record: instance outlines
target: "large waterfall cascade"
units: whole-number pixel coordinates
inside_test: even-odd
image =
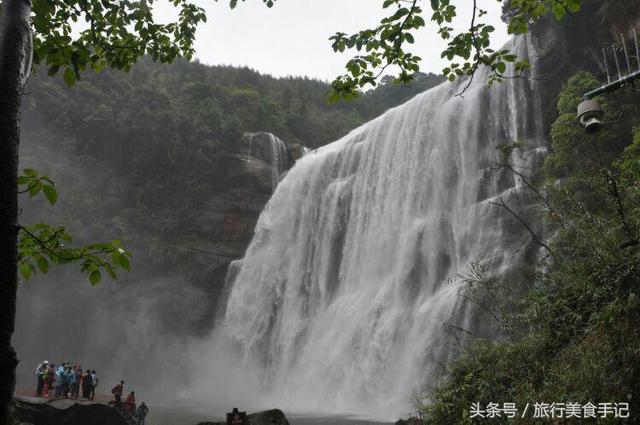
[[[471,314],[460,301],[453,277],[464,270],[477,255],[504,269],[517,262],[526,240],[504,226],[504,213],[488,201],[509,194],[519,182],[507,174],[494,171],[497,144],[518,140],[526,144],[523,168],[542,152],[545,144],[534,80],[514,79],[487,87],[487,75],[481,70],[462,98],[456,95],[467,82],[446,83],[424,93],[359,128],[343,138],[302,157],[282,180],[260,217],[252,241],[232,283],[224,318],[214,332],[212,348],[216,354],[228,349],[232,354],[225,361],[220,354],[212,363],[218,375],[250,380],[257,384],[229,395],[239,402],[268,404],[299,411],[331,413],[348,412],[395,418],[410,411],[410,400],[422,389],[435,358],[447,361],[445,322],[471,328]],[[535,53],[526,38],[519,38],[508,46],[535,65]]]

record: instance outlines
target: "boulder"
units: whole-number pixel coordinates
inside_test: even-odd
[[[421,425],[424,423],[418,418],[414,417],[410,417],[407,419],[400,419],[394,423],[396,424],[394,425]]]
[[[247,416],[249,425],[290,425],[285,415],[281,410],[277,409],[272,409],[251,414]],[[226,422],[201,422],[196,425],[226,425]]]
[[[13,401],[13,418],[17,423],[35,425],[129,425],[120,413],[114,408],[104,403],[62,399],[53,401],[39,398],[17,396]]]
[[[278,409],[272,409],[252,414],[248,416],[249,422],[250,425],[290,425],[286,417],[282,411]]]
[[[305,147],[299,144],[294,143],[288,145],[288,152],[291,163],[293,163],[304,156],[309,150]]]

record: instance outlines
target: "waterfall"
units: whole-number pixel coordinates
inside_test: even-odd
[[[477,256],[490,260],[496,270],[504,270],[521,260],[523,248],[529,241],[516,225],[508,228],[504,212],[488,202],[511,193],[519,183],[506,173],[494,171],[497,144],[519,141],[526,145],[522,168],[541,156],[545,142],[540,122],[540,108],[534,80],[512,79],[487,87],[487,71],[479,71],[462,98],[457,96],[467,81],[442,84],[389,111],[337,141],[303,156],[282,180],[259,219],[253,239],[231,285],[225,316],[214,332],[212,366],[228,382],[245,380],[251,383],[229,396],[238,403],[262,403],[298,411],[331,413],[350,412],[390,418],[409,413],[411,398],[422,389],[435,361],[448,361],[445,322],[472,329],[474,316],[460,301],[454,279]],[[535,52],[524,37],[507,46],[535,64]],[[222,357],[223,350],[233,353]]]
[[[274,191],[278,184],[282,175],[284,174],[287,169],[287,150],[283,141],[277,137],[270,133],[268,135],[270,140],[272,156],[271,168],[272,180],[272,187]]]
[[[249,136],[249,141],[248,146],[249,144],[247,158],[247,162],[250,162],[251,158],[252,150],[252,142],[254,134],[255,133],[250,133]]]

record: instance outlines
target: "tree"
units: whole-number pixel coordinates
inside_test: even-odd
[[[69,238],[64,230],[44,225],[39,228],[20,228],[17,223],[19,119],[22,92],[33,64],[46,64],[50,76],[61,71],[66,84],[71,87],[84,71],[91,69],[98,71],[106,66],[116,69],[128,70],[137,59],[146,54],[156,61],[169,62],[179,56],[191,58],[196,26],[207,19],[203,10],[188,0],[173,0],[173,4],[178,10],[177,21],[166,24],[154,23],[152,3],[144,1],[124,2],[109,0],[5,0],[0,3],[0,149],[0,375],[0,424],[6,421],[9,403],[13,395],[15,383],[16,356],[10,342],[14,327],[17,284],[18,234],[21,229],[25,236],[20,238],[20,245],[43,271],[49,267],[44,265],[45,255],[55,262],[65,262],[110,248],[105,246],[89,246],[89,252],[60,252],[60,241]],[[46,185],[31,169],[22,180],[31,191],[43,190],[51,196],[53,185]],[[101,260],[98,256],[83,265],[93,283],[100,279],[99,270],[94,268]],[[28,277],[35,269],[34,263],[22,261],[23,276]],[[117,255],[119,264],[126,265],[127,260],[117,248],[109,254]],[[79,21],[85,24],[77,36],[72,30],[72,25]],[[268,5],[272,4],[270,0],[264,0]]]
[[[66,85],[72,86],[82,73],[90,69],[98,71],[105,67],[128,71],[140,56],[148,55],[155,61],[166,63],[180,56],[191,58],[196,27],[207,19],[203,9],[188,0],[171,0],[178,11],[177,21],[161,25],[154,21],[152,1],[80,0],[3,0],[0,4],[0,174],[0,372],[0,423],[5,421],[9,402],[14,390],[17,359],[10,343],[14,327],[17,283],[18,239],[19,228],[17,224],[19,113],[23,88],[33,64],[47,65],[50,76],[61,72]],[[352,97],[368,84],[374,84],[388,66],[395,65],[400,68],[399,81],[408,82],[419,69],[420,58],[404,51],[403,46],[413,42],[412,32],[426,26],[419,0],[385,0],[382,7],[395,10],[377,26],[349,36],[341,32],[332,37],[334,50],[342,51],[347,48],[364,49],[367,54],[355,56],[347,65],[348,73],[334,81],[332,98]],[[475,20],[485,14],[474,2],[473,17],[468,31],[452,37],[452,29],[448,26],[456,14],[456,7],[448,0],[431,0],[432,19],[438,27],[440,35],[450,43],[442,55],[450,60],[458,58],[465,62],[445,68],[445,74],[451,79],[464,75],[472,77],[479,65],[491,66],[495,81],[503,78],[507,62],[515,62],[517,58],[506,51],[492,51],[488,46],[492,28]],[[508,3],[513,11],[509,19],[510,33],[525,33],[529,24],[551,10],[557,17],[578,9],[581,0],[512,0]],[[35,248],[43,250],[46,246],[37,243],[37,237],[62,237],[63,232],[50,228],[41,230],[48,233],[27,235],[27,240],[36,241]],[[525,59],[516,62],[516,69],[526,69]],[[79,34],[72,31],[72,24],[82,25]],[[276,0],[262,0],[270,8]],[[239,0],[230,0],[231,7],[235,8]]]
[[[330,38],[334,52],[343,52],[347,49],[355,49],[357,54],[345,64],[347,72],[333,80],[330,99],[351,98],[358,95],[362,89],[376,85],[379,79],[389,67],[397,67],[396,82],[405,84],[411,81],[420,69],[421,58],[406,50],[404,46],[414,44],[414,34],[426,26],[426,13],[419,0],[384,0],[383,7],[391,12],[376,26],[351,34],[339,32]],[[430,0],[431,20],[437,28],[439,36],[448,43],[441,56],[452,63],[443,69],[443,74],[451,81],[463,76],[468,77],[468,81],[461,93],[467,89],[479,67],[486,66],[491,70],[489,83],[513,77],[506,74],[508,63],[514,63],[515,76],[519,76],[530,67],[527,58],[518,58],[507,49],[495,50],[489,47],[491,34],[496,29],[480,20],[488,12],[478,7],[477,0],[473,0],[472,15],[468,30],[456,34],[451,26],[456,16],[457,8],[453,0]],[[515,35],[526,33],[530,26],[550,12],[559,20],[568,14],[579,11],[582,0],[501,0],[505,11],[503,16],[508,26],[508,32]]]

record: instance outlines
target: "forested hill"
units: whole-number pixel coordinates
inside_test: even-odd
[[[31,79],[25,104],[25,126],[30,127],[32,117],[42,119],[41,125],[52,126],[70,136],[79,136],[77,144],[89,154],[106,149],[115,149],[132,138],[137,140],[136,149],[157,151],[160,139],[174,138],[173,142],[179,141],[183,149],[202,144],[236,139],[244,131],[265,131],[272,132],[288,142],[315,148],[337,139],[352,129],[444,80],[442,76],[421,73],[410,86],[395,85],[390,77],[384,78],[378,87],[355,101],[328,103],[326,97],[330,87],[327,82],[301,77],[273,78],[250,69],[225,66],[213,67],[182,61],[169,65],[154,64],[150,61],[141,61],[129,73],[105,71],[99,74],[88,74],[71,89],[66,88],[59,77],[49,78],[43,70]],[[103,141],[95,139],[96,130],[109,133],[109,146],[95,146]]]
[[[229,261],[243,256],[259,214],[270,195],[271,177],[258,145],[262,139],[254,140],[253,149],[243,133],[265,131],[273,133],[288,143],[314,148],[332,142],[359,125],[442,81],[440,76],[422,74],[411,87],[397,86],[387,79],[376,89],[351,102],[327,103],[328,83],[306,78],[274,78],[246,68],[214,67],[180,61],[167,66],[143,60],[128,73],[105,71],[99,74],[88,74],[72,88],[66,87],[60,77],[49,77],[43,69],[31,78],[23,104],[20,168],[32,167],[49,176],[57,183],[60,198],[53,208],[38,200],[21,199],[21,223],[43,222],[67,226],[79,243],[120,239],[132,250],[134,271],[123,280],[141,280],[170,274],[208,288],[214,301],[218,298]]]

